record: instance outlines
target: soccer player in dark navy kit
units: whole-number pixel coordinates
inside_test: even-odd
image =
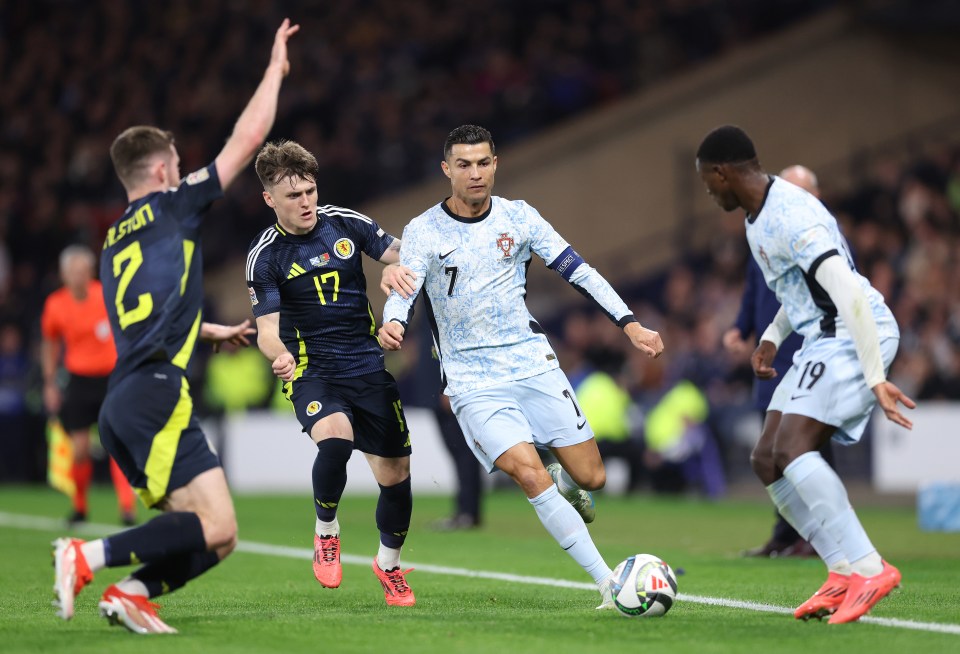
[[[96,541],[62,538],[54,542],[55,590],[59,617],[73,618],[75,597],[101,568],[144,564],[129,576],[106,589],[99,603],[100,614],[136,633],[176,633],[160,619],[149,599],[175,590],[223,560],[236,546],[237,527],[234,509],[219,457],[210,447],[193,413],[186,371],[198,340],[247,344],[249,322],[231,327],[201,322],[202,288],[199,231],[202,216],[250,161],[273,125],[282,80],[289,70],[286,41],[300,28],[284,20],[276,34],[267,71],[215,162],[180,180],[179,159],[172,134],[154,127],[131,127],[119,135],[111,147],[111,159],[128,195],[129,207],[108,231],[101,258],[101,277],[118,359],[99,418],[101,440],[145,503],[165,513],[138,527]]]
[[[383,588],[387,605],[413,606],[416,601],[398,561],[410,522],[412,503],[409,461],[410,439],[396,382],[384,368],[383,351],[375,334],[376,324],[367,296],[361,254],[389,265],[399,263],[400,241],[382,230],[372,219],[349,209],[327,205],[318,208],[317,185],[318,165],[314,156],[294,141],[267,143],[256,158],[256,171],[264,187],[263,199],[276,213],[277,223],[259,233],[250,246],[246,268],[248,291],[257,323],[259,348],[270,361],[302,426],[319,448],[313,467],[314,507],[316,511],[314,575],[325,588],[336,588],[341,584],[340,537],[337,510],[346,482],[347,463],[355,448],[363,452],[381,489],[375,517],[380,534],[380,546],[372,566]],[[390,284],[402,284],[403,272],[398,266],[389,266],[397,278]]]

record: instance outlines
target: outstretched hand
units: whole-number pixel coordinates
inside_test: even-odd
[[[727,351],[737,356],[746,356],[752,353],[753,347],[750,341],[741,337],[740,329],[736,327],[732,327],[725,332],[722,337],[722,344]]]
[[[634,347],[652,358],[657,358],[662,354],[664,347],[662,340],[658,332],[643,327],[637,322],[630,322],[623,328]]]
[[[256,329],[251,326],[251,321],[247,319],[240,324],[229,326],[204,322],[201,327],[200,338],[205,341],[213,343],[214,347],[214,352],[218,352],[222,343],[229,343],[233,345],[242,347],[249,346],[250,343],[247,337],[256,333]]]
[[[285,77],[289,72],[290,66],[287,51],[287,40],[300,29],[299,24],[290,26],[290,20],[286,17],[277,31],[271,53],[270,65],[279,64],[282,68],[282,72]]]
[[[415,286],[416,274],[406,267],[398,263],[386,265],[383,269],[380,286],[381,289],[388,297],[392,291],[396,291],[402,298],[407,299],[415,292]]]
[[[897,406],[898,402],[907,408],[912,409],[916,407],[916,403],[902,392],[898,387],[887,381],[878,384],[872,388],[880,406],[889,420],[908,429],[912,429],[912,422],[900,413]]]
[[[391,321],[384,324],[379,330],[378,335],[381,345],[385,350],[394,351],[401,349],[401,344],[403,340],[403,336],[405,329],[403,325],[395,321]]]
[[[750,361],[755,374],[760,379],[768,380],[777,377],[777,371],[772,365],[778,349],[774,344],[768,341],[761,341],[751,356]]]

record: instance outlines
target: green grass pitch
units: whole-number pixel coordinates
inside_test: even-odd
[[[798,622],[787,612],[817,589],[826,576],[818,560],[760,560],[740,558],[738,552],[767,538],[773,509],[760,499],[713,503],[687,498],[598,497],[598,516],[590,531],[611,567],[631,553],[652,552],[686,573],[679,577],[680,599],[663,619],[628,619],[593,609],[600,598],[583,571],[546,534],[526,500],[516,491],[499,491],[486,496],[484,527],[468,532],[433,533],[425,525],[449,511],[449,498],[418,496],[402,563],[421,567],[407,577],[418,598],[413,609],[388,608],[369,566],[378,544],[374,520],[375,497],[345,496],[340,511],[345,566],[342,587],[324,590],[313,578],[310,560],[314,516],[309,496],[237,496],[241,548],[229,560],[178,592],[160,599],[162,618],[182,632],[176,636],[138,637],[97,617],[96,602],[105,586],[125,575],[125,569],[104,570],[77,599],[77,617],[68,623],[53,616],[49,541],[67,532],[54,522],[67,513],[67,500],[49,488],[0,486],[0,652],[68,652],[72,654],[140,651],[177,653],[314,652],[409,652],[574,653],[622,651],[663,651],[672,653],[783,652],[960,652],[960,535],[920,532],[910,508],[862,508],[857,512],[881,553],[903,571],[903,585],[871,612],[871,621],[842,626]],[[104,532],[97,526],[116,522],[111,491],[97,487],[92,495],[90,538]],[[558,579],[554,585],[530,578]]]

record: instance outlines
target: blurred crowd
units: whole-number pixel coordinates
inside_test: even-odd
[[[55,259],[65,244],[79,241],[99,250],[106,226],[122,212],[125,196],[112,171],[107,151],[114,136],[132,124],[156,124],[176,133],[183,172],[198,169],[217,153],[266,65],[266,49],[285,11],[303,28],[290,57],[294,75],[284,89],[273,135],[295,139],[319,156],[321,196],[325,202],[353,206],[435,174],[443,139],[452,127],[469,121],[486,126],[505,144],[567,117],[617,98],[832,4],[831,0],[784,0],[774,8],[761,0],[550,0],[463,2],[366,0],[284,3],[255,0],[132,2],[40,0],[0,4],[0,225],[0,316],[34,318],[45,293],[57,285]],[[257,180],[251,172],[213,212],[226,218],[208,221],[204,237],[206,265],[215,268],[228,254],[243,252],[265,219]]]
[[[265,48],[285,10],[303,27],[303,38],[290,53],[296,76],[285,86],[274,134],[298,140],[319,155],[321,198],[352,206],[434,175],[441,142],[451,126],[471,121],[490,128],[501,145],[521,139],[555,122],[618,98],[836,3],[829,0],[766,2],[759,0],[531,0],[521,3],[493,0],[484,4],[347,0],[282,8],[267,0],[122,3],[44,0],[0,6],[0,244],[0,447],[5,452],[0,479],[41,477],[43,424],[37,365],[38,321],[44,299],[57,285],[57,256],[68,243],[84,243],[99,251],[105,227],[123,211],[124,196],[106,155],[112,138],[130,124],[154,123],[176,132],[184,172],[201,167],[217,152],[267,63],[249,55]],[[628,461],[635,486],[644,475],[665,489],[695,484],[709,494],[721,494],[733,444],[750,441],[750,372],[747,361],[723,351],[719,338],[737,316],[747,253],[740,219],[717,215],[714,246],[624,290],[643,323],[661,330],[670,355],[652,362],[625,350],[622,335],[604,319],[580,307],[544,320],[565,368],[584,395],[602,398],[600,414],[619,416],[602,427],[609,452]],[[919,400],[960,397],[960,270],[956,237],[960,212],[960,154],[947,147],[911,160],[876,158],[872,172],[851,188],[833,189],[824,178],[825,202],[840,219],[862,271],[887,298],[902,328],[901,350],[891,378]],[[255,351],[200,368],[204,402],[211,413],[268,405],[276,398],[269,372]],[[253,172],[214,211],[204,230],[204,256],[208,270],[241,251],[266,218]],[[436,387],[435,370],[394,360],[399,373],[410,373],[412,404],[434,401],[416,390]],[[261,379],[263,384],[235,387],[235,379]],[[623,394],[603,391],[608,377]]]

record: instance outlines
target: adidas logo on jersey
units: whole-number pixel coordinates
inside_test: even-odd
[[[295,277],[301,275],[307,271],[297,263],[293,263],[286,279],[290,279]]]

